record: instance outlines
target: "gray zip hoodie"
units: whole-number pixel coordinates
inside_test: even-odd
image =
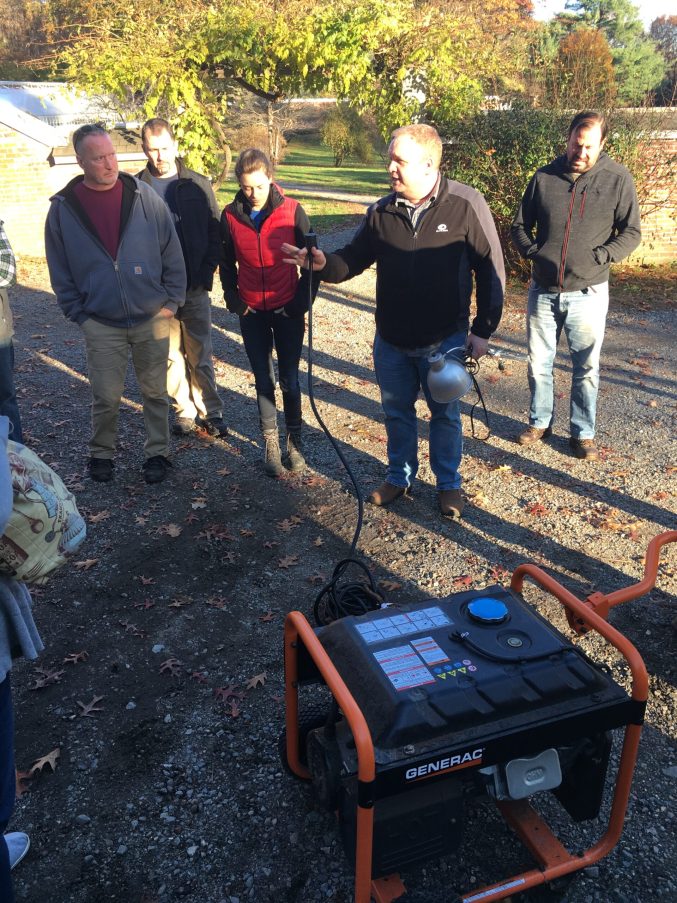
[[[565,154],[538,170],[530,181],[511,227],[511,237],[520,254],[532,262],[532,280],[543,289],[552,292],[575,291],[608,281],[610,263],[622,260],[638,246],[641,239],[639,206],[632,176],[626,168],[602,152],[593,167],[575,179],[569,171]]]
[[[104,325],[127,328],[148,320],[165,307],[175,312],[185,301],[186,277],[184,260],[179,240],[166,205],[153,190],[126,173],[120,173],[123,191],[119,246],[115,260],[107,253],[72,188],[84,177],[79,176],[52,197],[45,228],[45,246],[52,287],[65,317],[79,324],[90,317]]]

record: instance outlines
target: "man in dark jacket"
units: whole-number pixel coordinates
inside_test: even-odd
[[[93,480],[106,483],[112,479],[119,413],[130,349],[142,397],[146,434],[144,472],[147,483],[163,481],[170,465],[167,387],[166,379],[170,321],[185,298],[186,278],[181,247],[167,207],[152,190],[127,173],[119,173],[115,149],[108,133],[98,125],[84,125],[73,134],[74,149],[83,173],[52,197],[45,228],[45,246],[52,287],[65,317],[79,325],[85,337],[89,378],[92,391],[92,434],[88,469]]]
[[[554,415],[553,366],[559,336],[564,329],[572,361],[572,382],[570,408],[570,444],[576,457],[590,462],[599,458],[594,440],[600,357],[609,302],[608,280],[610,264],[622,260],[638,246],[641,239],[639,205],[630,172],[603,152],[608,129],[604,115],[594,111],[579,112],[570,124],[566,153],[536,172],[526,190],[512,226],[511,237],[521,255],[532,262],[532,279],[529,291],[527,315],[528,374],[531,397],[529,425],[516,439],[522,446],[550,437]]]
[[[170,347],[168,371],[168,394],[173,399],[176,416],[173,431],[176,435],[187,435],[197,423],[211,435],[224,436],[228,434],[223,419],[223,406],[217,390],[213,362],[211,331],[211,304],[209,293],[220,254],[219,225],[219,212],[211,184],[207,178],[185,167],[180,159],[171,126],[165,119],[154,118],[146,121],[141,130],[143,148],[148,160],[147,167],[138,174],[139,178],[154,189],[166,203],[172,215],[182,247],[187,273],[187,289],[185,302],[170,325]]]
[[[462,453],[462,430],[458,402],[440,403],[433,400],[428,389],[429,354],[466,346],[476,360],[483,355],[501,317],[505,277],[503,256],[491,213],[482,195],[468,186],[442,177],[439,171],[443,146],[435,128],[418,123],[394,130],[389,149],[389,170],[393,192],[370,207],[352,242],[332,255],[313,249],[313,269],[327,282],[338,283],[354,277],[376,262],[376,331],[373,355],[385,418],[388,441],[388,467],[383,484],[371,493],[369,500],[375,505],[388,505],[409,490],[418,470],[416,400],[422,388],[430,411],[430,465],[435,477],[440,509],[445,516],[460,517],[464,507],[459,470]],[[289,262],[307,266],[305,249],[282,245]],[[475,285],[477,312],[468,335],[473,280]]]

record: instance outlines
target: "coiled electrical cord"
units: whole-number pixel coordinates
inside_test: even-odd
[[[309,298],[308,321],[308,395],[312,411],[319,425],[329,440],[346,471],[353,485],[358,504],[357,523],[348,555],[336,565],[331,579],[319,592],[314,603],[313,612],[317,626],[322,626],[349,615],[360,615],[373,610],[378,610],[385,601],[385,596],[377,589],[372,576],[364,562],[354,557],[363,523],[364,501],[358,482],[348,462],[318,411],[314,397],[312,371],[313,366],[312,317],[313,300],[312,293],[312,248],[317,246],[316,234],[312,232],[306,235],[305,245],[308,253],[309,271],[308,290]],[[351,566],[361,569],[367,578],[367,584],[360,579],[340,585],[340,581]]]

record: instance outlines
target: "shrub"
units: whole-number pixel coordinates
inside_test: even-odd
[[[321,137],[323,144],[331,150],[334,156],[334,165],[339,168],[348,157],[355,156],[361,163],[371,163],[374,157],[374,150],[368,127],[357,112],[344,103],[339,103],[329,111],[321,131]]]

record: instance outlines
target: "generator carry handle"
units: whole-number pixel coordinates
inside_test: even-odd
[[[643,579],[625,588],[606,594],[596,592],[589,595],[583,603],[571,594],[552,578],[533,565],[520,565],[514,571],[511,583],[513,589],[520,593],[524,577],[527,573],[532,575],[533,579],[554,595],[565,605],[568,622],[572,630],[579,634],[585,634],[591,625],[586,615],[591,611],[603,619],[607,619],[611,608],[624,602],[633,600],[647,593],[655,586],[658,570],[660,551],[663,546],[677,541],[677,530],[671,530],[655,536],[648,545],[645,557],[645,567]],[[568,601],[573,601],[584,606],[586,612],[582,613],[565,601],[565,596]],[[536,578],[536,572],[544,578],[546,582]]]

